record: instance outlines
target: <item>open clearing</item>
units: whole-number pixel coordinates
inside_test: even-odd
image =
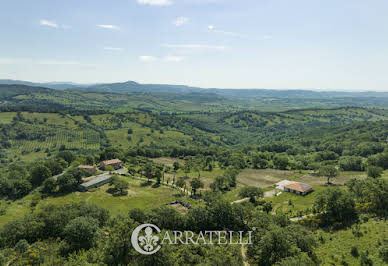
[[[165,178],[172,180],[175,175],[175,180],[179,180],[178,179],[183,177],[186,182],[187,187],[190,187],[190,181],[194,178],[200,176],[200,180],[202,181],[204,185],[204,189],[210,189],[210,184],[214,181],[217,176],[222,176],[224,172],[224,170],[219,168],[216,168],[211,171],[203,171],[186,173],[180,172],[182,171],[172,174],[165,174]]]
[[[164,186],[154,188],[151,186],[145,186],[143,181],[128,178],[126,179],[129,183],[128,195],[116,197],[106,192],[110,185],[105,185],[89,192],[74,192],[63,196],[42,198],[36,208],[38,209],[47,204],[51,204],[60,205],[73,202],[83,202],[83,201],[97,205],[106,209],[113,215],[126,215],[128,211],[134,208],[147,209],[151,209],[156,208],[166,203],[177,199],[177,193],[176,189]],[[32,193],[24,198],[8,204],[4,204],[6,206],[6,211],[0,218],[0,226],[1,226],[10,221],[21,217],[31,211],[30,205],[33,198]]]
[[[162,164],[166,166],[173,167],[173,163],[176,162],[177,162],[182,165],[183,165],[185,161],[181,159],[175,158],[165,157],[162,157],[158,158],[153,158],[152,160],[153,162]]]
[[[238,186],[247,186],[247,185],[260,187],[264,188],[265,187],[271,186],[280,181],[284,179],[289,179],[295,175],[293,171],[280,170],[270,169],[245,169],[238,175],[237,180]]]
[[[363,179],[367,177],[366,173],[364,172],[341,172],[337,177],[331,180],[332,184],[343,185],[347,181],[354,178],[361,179]],[[309,174],[306,174],[299,178],[297,181],[312,185],[323,185],[327,183],[327,178],[318,176],[314,176]]]

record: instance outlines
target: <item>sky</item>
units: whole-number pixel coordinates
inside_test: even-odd
[[[382,0],[166,0],[1,0],[0,7],[0,79],[15,79],[39,82],[66,81],[81,83],[119,82],[131,80],[143,83],[181,84],[209,88],[309,89],[363,91],[367,90],[388,91],[388,1]]]

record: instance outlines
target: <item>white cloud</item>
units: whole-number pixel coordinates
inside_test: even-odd
[[[172,4],[172,1],[170,0],[137,0],[138,3],[143,5],[160,6],[168,6]]]
[[[58,28],[59,27],[58,24],[52,21],[47,20],[43,19],[41,21],[40,19],[40,24],[41,26],[45,26],[54,28]]]
[[[53,21],[50,21],[48,20],[43,19],[39,21],[39,24],[42,26],[54,28],[69,29],[71,28],[71,26],[65,25],[60,25]]]
[[[178,27],[188,23],[190,19],[187,17],[180,17],[176,18],[173,22],[174,25]]]
[[[157,60],[157,57],[151,56],[139,56],[139,60],[145,62],[153,62]]]
[[[164,57],[164,60],[168,62],[179,62],[183,61],[184,58],[179,56],[168,56]]]
[[[273,38],[273,36],[271,35],[264,35],[263,38],[265,40],[269,40]]]
[[[211,49],[222,50],[226,49],[226,47],[221,45],[212,45],[194,44],[162,44],[163,47],[169,48],[186,49]]]
[[[208,30],[216,33],[220,33],[222,34],[231,36],[236,37],[244,37],[244,35],[238,33],[227,31],[215,29],[217,28],[213,25],[209,25],[208,28]]]
[[[102,24],[100,24],[96,26],[104,29],[119,30],[120,28],[118,26],[114,25]]]
[[[113,51],[117,51],[118,52],[124,50],[122,48],[116,47],[103,47],[104,50]]]

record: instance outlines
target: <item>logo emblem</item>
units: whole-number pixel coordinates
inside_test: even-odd
[[[158,245],[159,237],[155,235],[152,234],[154,233],[158,234],[162,231],[155,225],[151,224],[143,224],[137,227],[136,227],[132,234],[131,239],[132,246],[133,246],[136,251],[142,254],[146,255],[150,255],[154,254],[159,251],[160,247],[162,246]]]

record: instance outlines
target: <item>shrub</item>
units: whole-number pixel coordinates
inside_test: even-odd
[[[385,244],[379,248],[379,255],[383,260],[384,261],[387,263],[388,263],[388,245],[387,243]]]
[[[359,255],[358,249],[357,246],[352,246],[351,248],[351,252],[350,252],[353,257],[358,257]]]
[[[17,244],[16,244],[14,249],[19,252],[22,253],[26,252],[27,251],[29,246],[28,242],[24,239],[20,240],[19,240]]]
[[[363,266],[372,266],[373,264],[372,258],[371,260],[368,255],[368,251],[361,253],[360,260],[360,265]]]

